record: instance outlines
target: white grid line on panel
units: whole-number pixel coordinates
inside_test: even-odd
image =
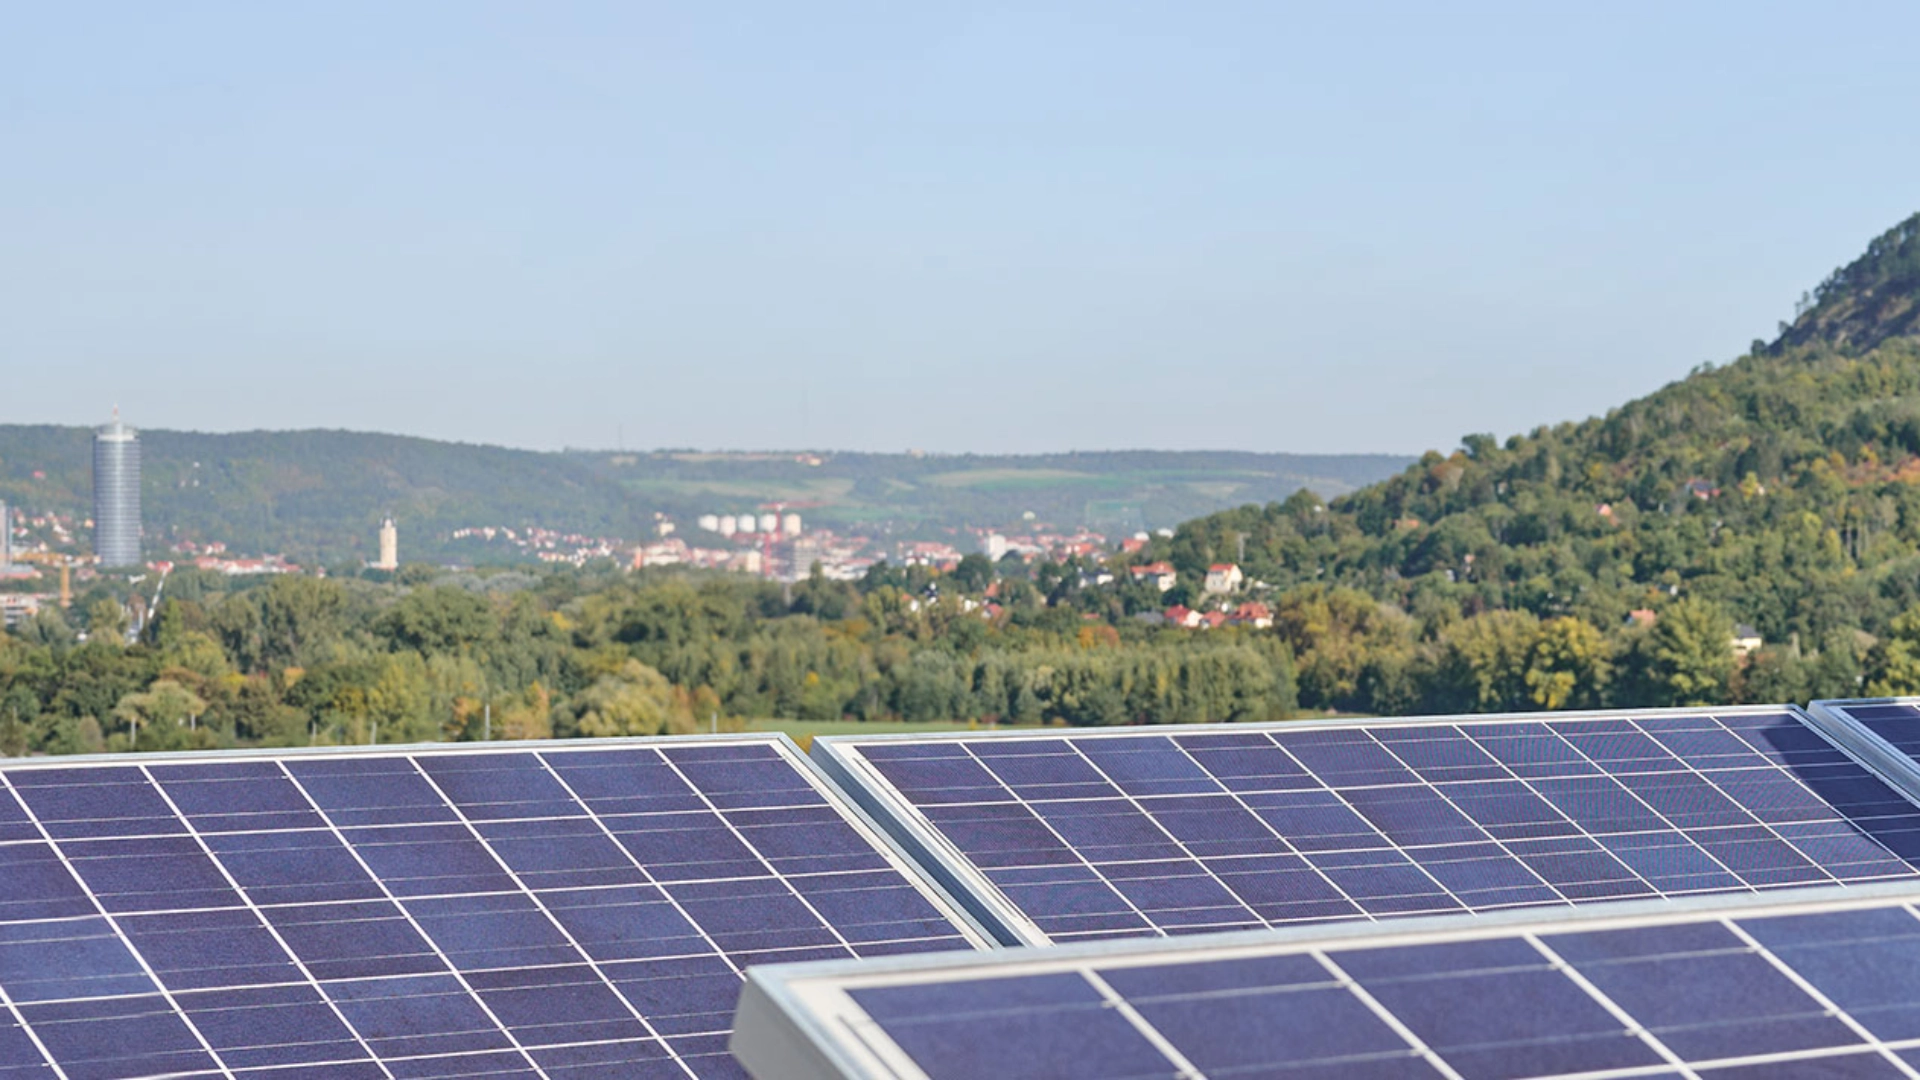
[[[692,926],[716,956],[721,959],[736,976],[742,976],[742,969],[718,944],[707,931],[655,877],[649,868],[639,861],[609,828],[602,816],[593,810],[543,754],[535,752],[534,757],[563,790],[582,807],[601,833],[665,900],[688,925]],[[701,879],[707,881],[748,880],[744,879]],[[692,956],[705,954],[687,954]]]
[[[40,1055],[45,1063],[59,1080],[67,1080],[67,1074],[62,1066],[57,1061],[23,1014],[20,1013],[8,994],[4,986],[0,984],[0,1005],[21,1029]]]
[[[1249,814],[1280,842],[1284,844],[1303,865],[1343,899],[1360,917],[1371,921],[1376,919],[1341,886],[1262,815],[1247,803],[1240,792],[1233,789],[1191,754],[1187,747],[1171,737],[1167,740],[1177,749],[1181,756],[1193,764],[1243,811]],[[1261,733],[1276,748],[1283,751],[1268,733]],[[1262,919],[1269,927],[1277,925],[1271,920]],[[1289,752],[1288,758],[1298,763]]]
[[[1178,1080],[1206,1080],[1206,1075],[1151,1023],[1138,1010],[1127,998],[1117,992],[1092,968],[1080,970],[1081,977],[1099,993],[1105,1003],[1117,1012],[1178,1070]]]
[[[505,1024],[468,981],[465,975],[444,953],[390,888],[370,867],[359,852],[346,838],[338,826],[312,796],[283,760],[277,763],[281,772],[328,825],[330,831],[386,898],[445,967],[446,971],[461,987],[472,1001],[503,1035],[533,1071],[541,1077],[548,1075],[511,1029]]]
[[[1384,1006],[1342,968],[1327,951],[1311,950],[1306,953],[1330,973],[1339,986],[1357,999],[1447,1080],[1464,1080],[1464,1078],[1395,1014]]]
[[[1633,1015],[1614,1001],[1534,934],[1525,934],[1518,937],[1547,960],[1555,971],[1570,980],[1585,994],[1600,1005],[1632,1034],[1685,1076],[1698,1080],[1697,1074],[1685,1059],[1669,1047]]]
[[[1259,924],[1267,924],[1265,920],[1208,865],[1141,803],[1139,798],[1124,790],[1105,769],[1082,751],[1077,743],[1069,742],[1069,746],[1077,757],[1094,770],[1114,791],[1117,796],[1139,813],[1191,862],[1240,906],[1245,913],[1247,921]],[[1157,925],[1165,925],[1158,920],[1154,920]]]
[[[1374,737],[1373,732],[1367,732],[1369,739],[1421,781],[1422,786],[1434,794],[1480,832],[1485,842],[1497,846],[1505,856],[1529,875],[1540,885],[1552,891],[1562,902],[1570,905],[1577,902],[1566,895],[1559,885],[1547,879],[1512,851],[1507,841],[1494,836],[1485,825],[1477,820],[1454,801],[1440,782],[1429,779],[1386,743]],[[1529,786],[1526,788],[1575,829],[1580,829],[1563,812]],[[1459,727],[1449,727],[1441,730],[1458,735],[1466,744],[1484,754],[1485,750],[1466,738],[1464,733]],[[1508,779],[1521,782],[1505,764],[1487,754],[1488,759],[1508,775]],[[1554,906],[1543,900],[1515,906]],[[1478,912],[1484,909],[1460,901],[1468,911]]]
[[[492,847],[461,808],[420,764],[416,757],[405,758],[414,767],[415,773],[423,779],[456,815],[471,837],[519,888],[519,894],[529,899],[543,916],[623,1007],[673,1059],[690,1078],[694,1076],[693,1070],[665,1039],[653,1023],[632,1004],[608,975],[598,961],[594,959],[533,889],[529,888],[520,877]],[[581,810],[591,816],[590,811],[583,805]]]
[[[1803,728],[1813,732],[1848,764],[1862,771],[1875,782],[1888,788],[1889,792],[1905,801],[1902,793],[1842,747],[1836,745],[1822,732],[1811,725],[1801,724]],[[1905,865],[1912,871],[1912,864],[1894,852],[1878,839],[1860,828],[1854,817],[1835,807],[1830,821],[1843,823],[1884,852],[1888,861]],[[1788,779],[1797,789],[1825,805],[1832,806],[1788,766],[1761,755],[1765,769]],[[1701,776],[1710,786],[1772,830],[1774,826],[1724,788],[1709,775],[1701,772]],[[1816,867],[1843,884],[1850,880],[1839,878],[1792,840],[1778,837]],[[1745,743],[1739,731],[1727,725],[1718,715],[1710,716],[1717,727]],[[1893,880],[1883,877],[1875,880]]]
[[[1743,803],[1721,788],[1687,759],[1669,749],[1636,721],[1630,721],[1635,730],[1667,751],[1685,771],[1707,785],[1710,790],[1725,798],[1749,818],[1756,825],[1763,828],[1776,840],[1785,845],[1833,884],[1844,884],[1843,880],[1784,836],[1770,823],[1761,818]],[[1746,878],[1728,866],[1729,871],[1744,882]],[[1718,720],[1708,716],[1718,728],[1726,729]],[[1756,886],[1749,882],[1749,887],[1757,889],[1770,886]]]
[[[30,821],[112,931],[119,942],[135,960],[157,992],[167,1003],[218,1069],[230,1078],[235,1074],[199,1028],[180,1006],[173,994],[158,977],[145,958],[134,946],[114,915],[108,911],[83,878],[74,868],[65,851],[53,837],[24,795],[18,791],[4,772],[0,772],[0,785],[12,792]]]
[[[725,827],[743,847],[753,855],[772,877],[782,885],[838,942],[850,956],[859,956],[858,951],[832,922],[824,917],[807,897],[801,893],[786,876],[778,871],[769,860],[713,802],[707,793],[687,777],[676,762],[662,749],[660,755],[667,765]]]
[[[186,829],[200,849],[242,901],[246,910],[252,913],[295,967],[305,982],[278,984],[293,986],[304,985],[312,987],[367,1055],[390,1080],[394,1076],[379,1054],[375,1053],[363,1034],[348,1018],[279,931],[259,908],[208,844],[195,825],[175,802],[171,794],[153,776],[144,764],[139,769]],[[233,986],[222,988],[240,989],[244,987]]]
[[[968,759],[976,764],[1002,786],[1006,796],[1005,800],[1019,806],[1033,816],[1062,847],[1069,853],[1136,916],[1140,919],[1146,928],[1145,933],[1165,937],[1167,932],[1152,919],[1116,886],[1110,878],[1080,852],[1077,847],[1066,840],[1045,817],[1034,811],[1030,803],[1013,790],[1010,784],[994,770],[987,760],[976,755],[971,747],[961,742]],[[1042,929],[1038,932],[1050,940],[1052,936]],[[985,870],[980,869],[982,880],[987,880]],[[1015,910],[1022,910],[1018,904],[1012,904]]]
[[[1893,1053],[1885,1042],[1875,1036],[1849,1012],[1841,1007],[1771,950],[1758,941],[1733,917],[1720,922],[1760,957],[1850,1029],[1856,1035],[1909,1078],[1920,1077],[1920,1073]],[[1914,910],[1907,906],[1906,911],[1909,917],[1914,917]]]

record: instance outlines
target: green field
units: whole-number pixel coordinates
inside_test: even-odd
[[[924,478],[927,483],[941,487],[954,488],[958,487],[995,489],[1048,486],[1063,482],[1081,482],[1103,479],[1089,473],[1047,468],[999,468],[966,470],[934,474]]]

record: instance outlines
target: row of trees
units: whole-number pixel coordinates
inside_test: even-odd
[[[814,579],[791,589],[727,576],[635,576],[606,570],[443,575],[411,570],[396,582],[286,577],[232,590],[211,575],[177,574],[152,623],[129,645],[122,605],[96,597],[78,628],[51,610],[0,636],[0,748],[9,753],[638,734],[690,731],[713,722],[761,716],[1091,724],[1279,719],[1297,705],[1291,651],[1273,634],[1198,636],[1120,630],[1035,600],[1015,614],[989,620],[966,598],[916,593],[877,580],[861,588]]]
[[[856,586],[815,577],[788,588],[726,575],[628,574],[606,569],[444,574],[411,567],[396,580],[285,577],[237,588],[211,574],[176,573],[152,623],[129,645],[123,606],[98,595],[77,627],[52,610],[0,636],[0,749],[8,753],[645,734],[689,731],[740,718],[951,720],[1084,725],[1272,720],[1311,710],[1395,714],[1691,704],[1920,691],[1920,609],[1898,617],[1876,641],[1840,632],[1812,647],[1774,646],[1736,664],[1730,615],[1713,600],[1688,596],[1659,603],[1656,622],[1602,626],[1573,615],[1387,602],[1354,587],[1307,584],[1270,594],[1274,626],[1197,631],[1151,626],[1132,616],[1132,584],[1097,585],[1054,567],[1022,581],[881,567]],[[984,587],[1002,603],[995,615],[982,605]]]

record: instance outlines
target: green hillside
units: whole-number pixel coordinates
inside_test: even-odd
[[[1749,669],[1709,673],[1722,687],[1746,678],[1761,699],[1853,691],[1857,674],[1886,689],[1908,633],[1920,650],[1920,614],[1899,622],[1920,598],[1920,214],[1875,240],[1862,258],[1832,274],[1778,339],[1718,369],[1710,367],[1601,416],[1501,440],[1472,434],[1451,454],[1431,453],[1394,478],[1321,505],[1308,496],[1215,514],[1185,525],[1166,549],[1186,575],[1242,551],[1249,575],[1304,597],[1282,621],[1302,653],[1344,651],[1339,672],[1324,671],[1323,702],[1303,682],[1303,703],[1393,709],[1405,694],[1436,704],[1404,681],[1407,671],[1463,663],[1461,649],[1513,653],[1507,674],[1471,674],[1470,703],[1538,704],[1524,680],[1531,650],[1546,648],[1529,622],[1568,617],[1608,638],[1589,645],[1619,681],[1659,665],[1628,623],[1629,611],[1652,609],[1664,636],[1691,619],[1705,635],[1724,641],[1732,621],[1750,623],[1772,644]],[[1335,585],[1387,602],[1386,615],[1359,608],[1373,629],[1355,629],[1325,604]],[[1668,685],[1664,692],[1620,690],[1622,697],[1695,697]]]
[[[446,537],[466,524],[539,524],[597,535],[639,535],[648,522],[624,490],[564,456],[386,435],[333,431],[206,434],[144,429],[141,433],[143,461],[143,513],[149,548],[163,548],[180,540],[225,542],[236,553],[282,552],[299,560],[327,564],[373,558],[378,524],[389,513],[405,523],[403,538],[410,555],[428,559],[450,554]],[[30,510],[88,516],[91,496],[90,431],[82,428],[0,425],[0,498]]]
[[[651,453],[574,455],[598,474],[620,483],[647,504],[688,520],[702,513],[734,513],[777,502],[793,505],[817,524],[844,530],[887,526],[895,535],[935,537],[960,526],[1018,527],[1029,512],[1036,520],[1071,529],[1083,525],[1116,534],[1167,527],[1229,505],[1282,498],[1304,487],[1339,495],[1395,473],[1409,458],[1391,455],[1302,455],[1225,452],[1116,451],[1049,455],[769,454]]]
[[[222,542],[238,553],[282,553],[302,562],[330,565],[372,558],[378,522],[391,513],[401,524],[404,555],[419,560],[498,561],[515,557],[511,547],[452,543],[450,533],[465,526],[536,526],[600,537],[636,539],[650,532],[658,512],[689,525],[700,513],[733,513],[777,502],[791,504],[815,524],[847,529],[884,529],[897,538],[948,537],[960,527],[1020,524],[1025,513],[1068,530],[1081,525],[1118,532],[1165,526],[1241,502],[1281,498],[1305,486],[1338,494],[1390,475],[1408,461],[1402,456],[1141,452],[1024,456],[955,456],[892,454],[541,453],[376,434],[330,431],[205,434],[145,429],[142,433],[144,521],[150,547],[159,550],[181,541]],[[84,428],[0,425],[0,498],[28,510],[86,518],[90,512],[90,432]]]

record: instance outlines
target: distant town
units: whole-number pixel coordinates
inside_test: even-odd
[[[1153,537],[1143,530],[1118,539],[1085,528],[1057,529],[1026,512],[1023,531],[960,527],[947,542],[809,527],[802,513],[777,505],[713,510],[686,521],[656,513],[650,537],[593,536],[530,524],[473,524],[446,535],[457,550],[470,547],[478,564],[524,559],[579,567],[605,560],[630,570],[683,566],[795,583],[815,575],[841,582],[858,581],[880,564],[952,572],[971,554],[993,565],[1051,563],[1075,566],[1082,586],[1113,584],[1117,557],[1142,556]],[[143,550],[139,434],[122,422],[117,413],[94,437],[93,517],[81,520],[53,513],[25,513],[0,502],[0,615],[10,627],[52,605],[69,606],[76,584],[95,581],[104,572],[157,577],[156,595],[168,575],[183,566],[231,577],[330,573],[327,567],[303,566],[279,553],[233,553],[224,541],[177,541],[160,553]],[[1273,616],[1264,603],[1241,598],[1249,584],[1238,566],[1213,566],[1192,605],[1180,604],[1135,616],[1143,621],[1195,629],[1235,624],[1269,627]],[[397,571],[402,567],[404,523],[387,516],[377,531],[378,557],[363,564],[367,571]],[[1174,589],[1178,576],[1167,562],[1143,562],[1129,567],[1124,576],[1164,594]],[[141,628],[141,605],[133,604],[131,633]]]

